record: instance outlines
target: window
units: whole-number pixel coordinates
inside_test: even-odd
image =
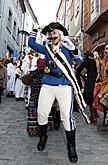
[[[98,14],[99,12],[99,0],[96,0],[96,10]]]
[[[16,41],[19,46],[20,43],[20,39],[19,28],[18,28],[17,32],[17,36]]]
[[[18,9],[19,4],[19,0],[17,0],[16,8],[17,7]]]
[[[13,37],[15,40],[16,36],[16,21],[14,21],[13,30]]]
[[[75,19],[77,17],[80,11],[80,2],[81,1],[77,0],[75,6]]]
[[[12,12],[10,8],[9,10],[8,18],[7,27],[10,32],[11,32],[12,19]]]
[[[91,13],[95,12],[94,11],[94,0],[92,0],[91,3]]]
[[[73,2],[75,1],[72,1],[71,4],[71,10],[70,8],[71,12],[71,17],[70,21],[73,19],[74,15],[74,3]]]
[[[75,0],[74,11],[74,22],[76,27],[79,23],[80,19],[81,5],[80,1],[79,0]]]
[[[91,17],[91,21],[92,21],[99,15],[100,11],[100,0],[91,0],[91,12],[90,10],[91,14],[90,12]]]

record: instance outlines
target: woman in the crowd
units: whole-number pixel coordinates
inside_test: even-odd
[[[2,97],[4,89],[6,89],[7,81],[7,72],[6,68],[3,64],[3,59],[0,59],[0,105],[1,103]]]
[[[87,76],[84,83],[84,93],[83,93],[85,101],[86,101],[87,105],[88,105],[90,106],[91,116],[92,119],[92,112],[93,96],[94,88],[97,76],[97,69],[96,62],[94,58],[94,54],[90,52],[86,52],[88,53],[85,53],[86,57],[85,59],[77,69],[77,78],[79,81],[79,82],[82,80],[78,79],[81,77],[81,73],[85,68],[86,70],[86,72]]]
[[[28,109],[28,115],[27,130],[28,134],[31,135],[39,136],[39,126],[37,120],[37,111],[38,99],[41,86],[41,79],[43,75],[43,69],[45,66],[45,59],[40,57],[42,56],[41,55],[36,53],[35,51],[35,58],[37,59],[35,64],[36,66],[35,70],[30,71],[30,75],[31,81],[30,87],[31,89],[29,102]]]
[[[16,75],[15,88],[15,95],[16,101],[24,100],[24,85],[21,78],[22,76],[22,72],[21,68],[22,62],[20,59],[17,64],[16,70],[14,71],[16,71]]]
[[[25,85],[24,94],[25,108],[28,108],[29,104],[30,95],[31,91],[30,82],[30,71],[32,71],[36,70],[37,66],[37,60],[35,56],[34,55],[34,51],[33,53],[31,49],[30,52],[26,55],[22,61],[22,64],[21,69],[23,73],[22,80]]]
[[[106,115],[106,110],[105,110],[106,108],[102,106],[102,103],[101,105],[100,101],[104,95],[107,91],[108,85],[107,86],[108,82],[108,45],[106,45],[104,51],[104,58],[101,60],[100,65],[100,81],[99,81],[95,84],[94,93],[94,100],[92,110],[94,115],[93,117],[93,121],[95,122],[97,121],[97,117],[101,118],[100,119],[99,122],[100,124],[98,125],[104,126],[106,125],[105,118],[106,118],[105,115],[106,117],[105,113]],[[98,116],[97,114],[98,111]]]
[[[97,74],[96,82],[98,82],[102,81],[101,69],[102,65],[102,61],[98,52],[96,50],[94,53],[93,51],[95,61],[96,61],[97,70],[98,76]]]
[[[15,67],[13,62],[13,58],[11,58],[8,63],[7,66],[7,97],[13,97],[14,96],[15,82],[16,75],[15,71]]]

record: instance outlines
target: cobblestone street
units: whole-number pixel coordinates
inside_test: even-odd
[[[5,96],[3,96],[2,104],[0,106],[0,165],[69,165],[71,164],[68,159],[66,147],[66,141],[63,127],[61,126],[60,130],[58,131],[49,131],[48,134],[48,141],[46,147],[46,149],[42,152],[37,151],[37,147],[38,138],[28,136],[27,131],[26,133],[27,114],[27,110],[24,109],[24,105],[22,101],[17,102],[16,103],[15,98],[5,98]],[[75,117],[77,128],[76,143],[77,141],[77,150],[79,158],[78,164],[77,162],[76,165],[104,165],[108,164],[108,132],[101,132],[97,131],[97,129],[96,125],[92,124],[88,125],[83,121],[79,113],[80,112],[75,112]]]

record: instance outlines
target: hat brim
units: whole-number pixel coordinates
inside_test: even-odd
[[[42,30],[42,34],[46,35],[48,32],[52,32],[53,30],[57,29],[61,31],[62,31],[64,36],[68,36],[69,35],[67,29],[58,22],[53,22],[43,28]]]

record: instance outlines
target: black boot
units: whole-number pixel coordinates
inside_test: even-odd
[[[47,140],[47,125],[40,125],[40,140],[37,145],[37,149],[40,151],[42,151],[46,148],[45,147]]]
[[[68,153],[68,157],[70,161],[70,162],[75,163],[78,161],[78,157],[76,151],[75,137],[75,130],[71,130],[73,131],[64,131],[66,132],[67,144]]]

